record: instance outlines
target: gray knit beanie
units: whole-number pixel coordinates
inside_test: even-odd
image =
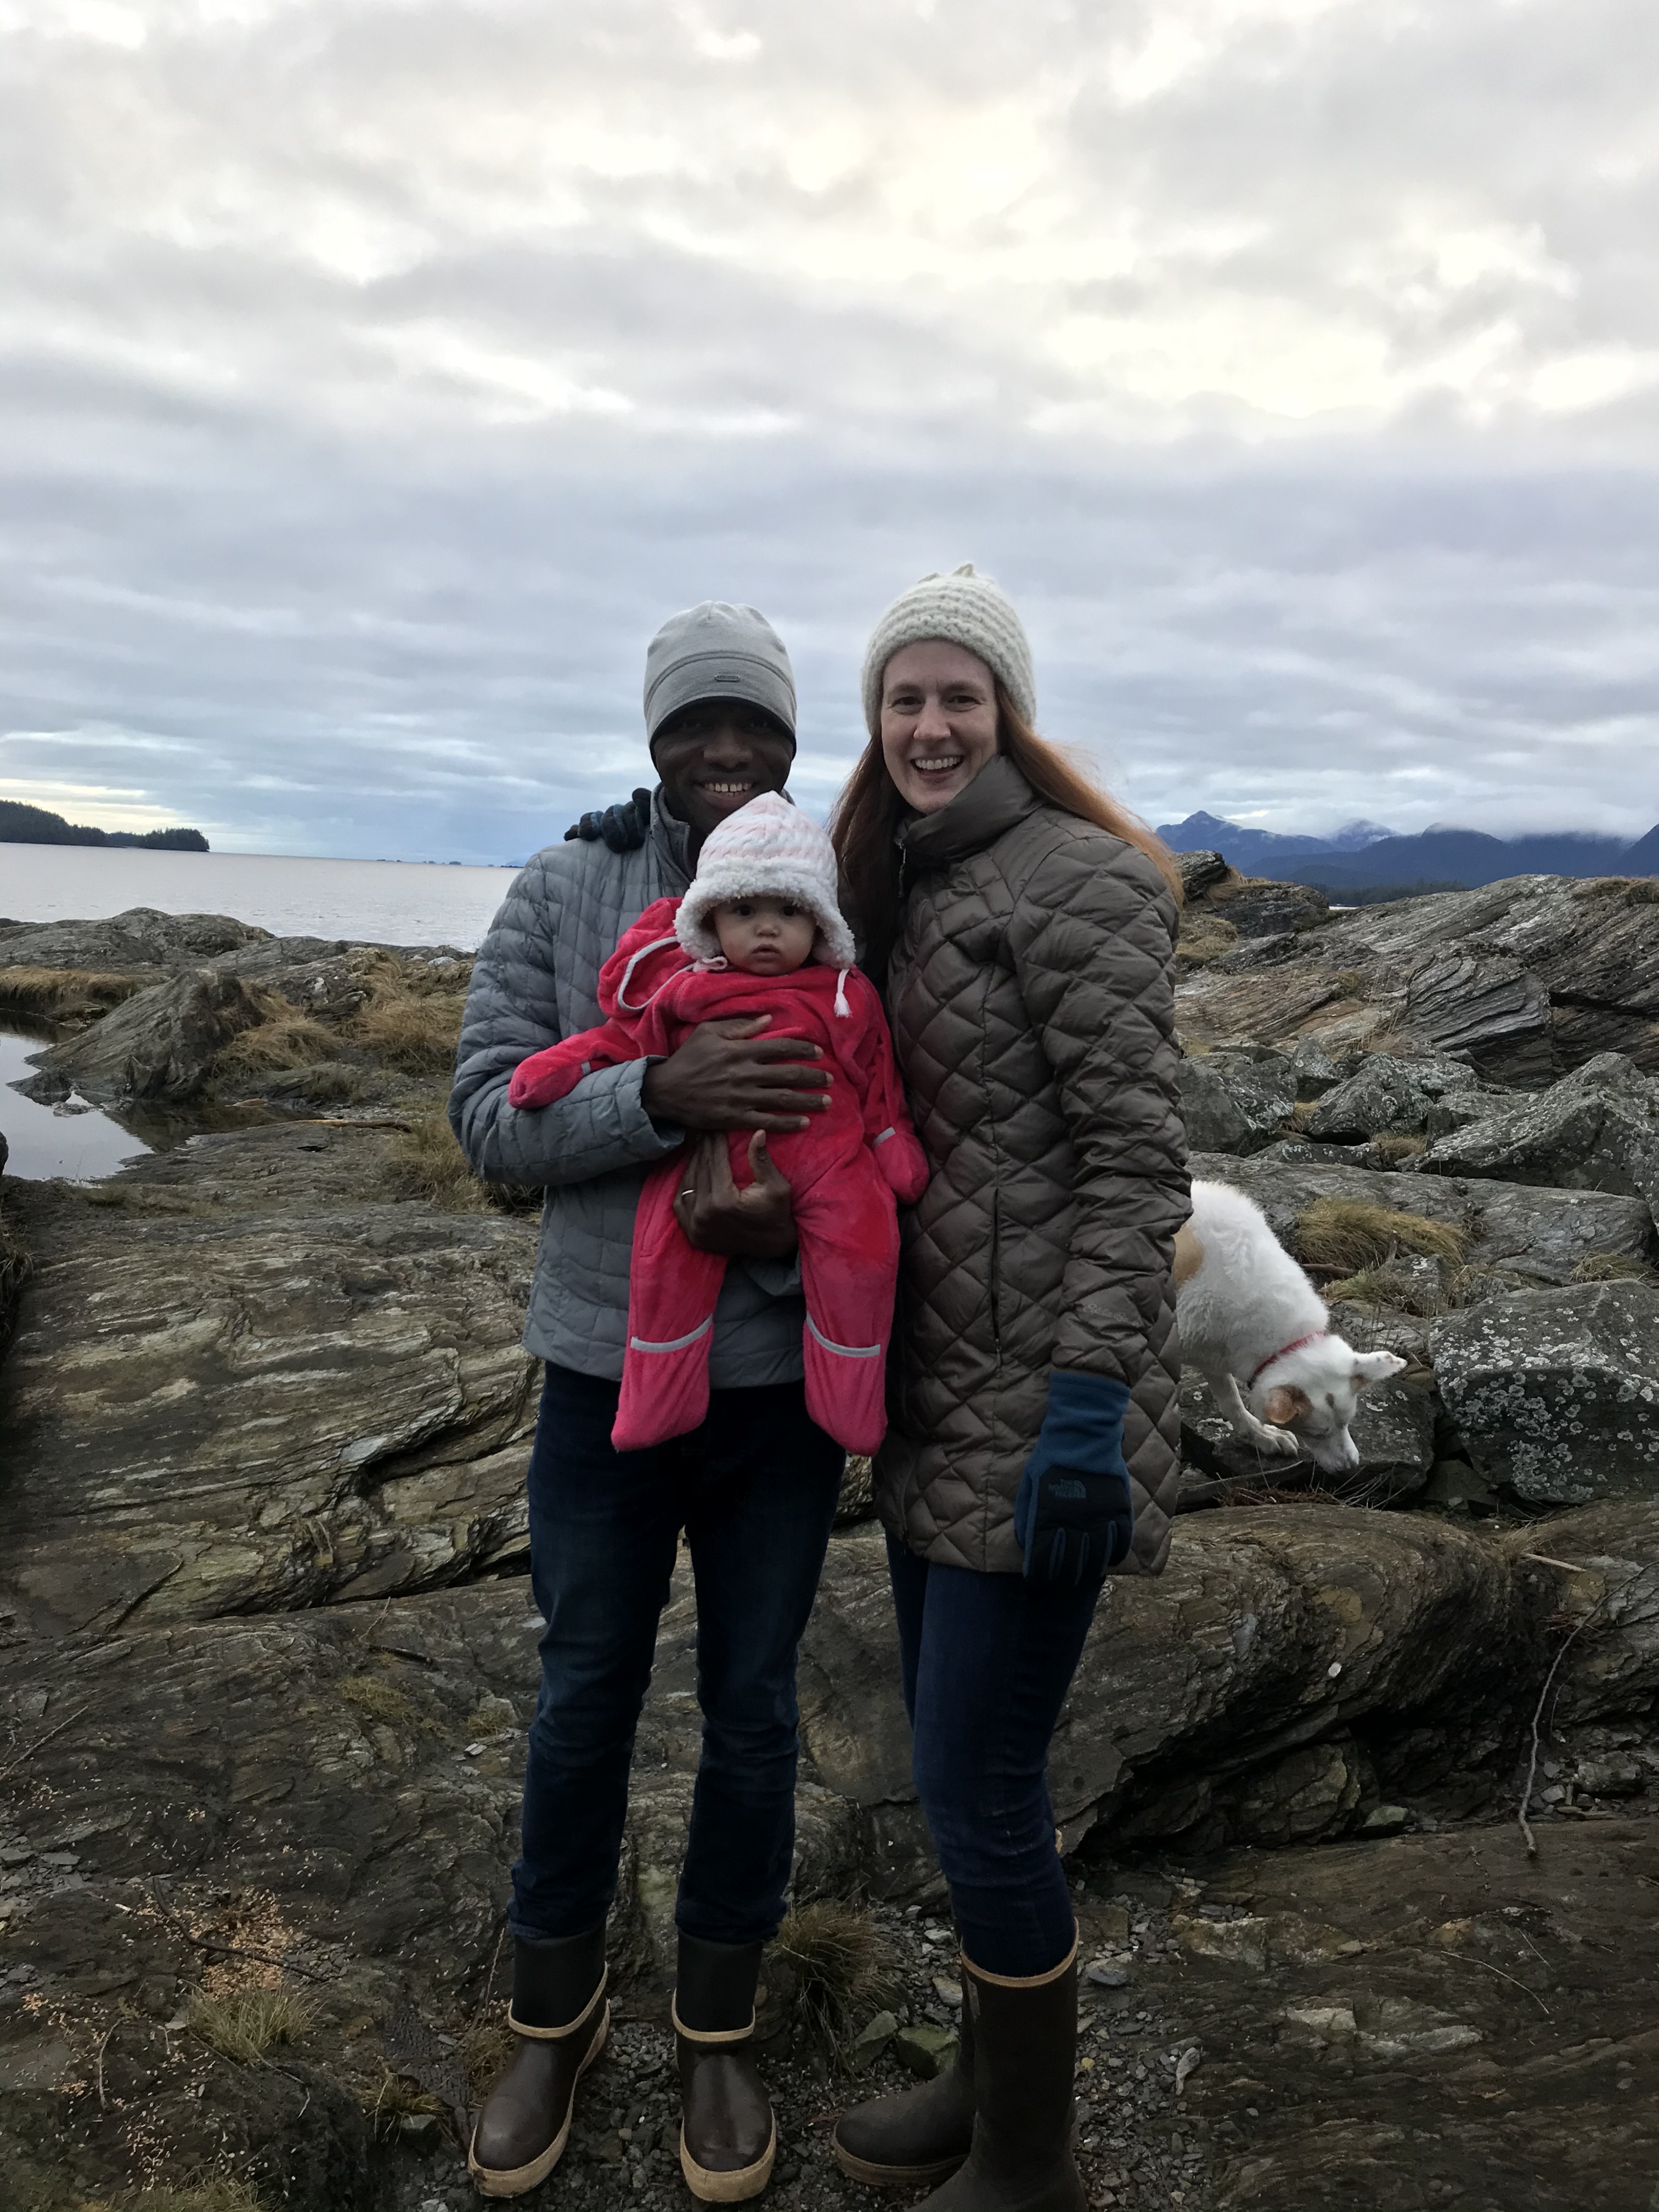
[[[866,724],[872,736],[878,735],[883,675],[889,659],[904,646],[939,639],[962,647],[981,659],[1004,686],[1017,713],[1029,726],[1036,718],[1035,680],[1030,641],[1012,604],[994,581],[967,562],[950,574],[927,574],[894,600],[878,622],[864,656],[861,683]]]
[[[653,740],[668,718],[687,706],[713,699],[735,699],[763,709],[794,735],[797,700],[791,664],[782,641],[763,615],[750,606],[707,601],[670,617],[652,640],[647,652],[643,700],[647,740]]]

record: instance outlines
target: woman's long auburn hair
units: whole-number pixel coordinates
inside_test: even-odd
[[[830,827],[853,923],[864,945],[863,966],[878,979],[883,977],[901,927],[903,902],[896,833],[908,810],[887,769],[878,735],[872,738],[833,807]],[[1148,826],[1092,781],[1060,747],[1041,738],[1017,711],[1000,680],[995,680],[1000,753],[1006,755],[1042,799],[1094,824],[1144,852],[1159,871],[1178,903],[1183,896],[1180,873],[1169,851]]]

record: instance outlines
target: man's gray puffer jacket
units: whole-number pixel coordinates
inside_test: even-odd
[[[651,834],[641,848],[618,855],[600,842],[568,841],[537,854],[516,879],[479,951],[465,1011],[448,1116],[463,1152],[481,1176],[547,1191],[524,1344],[533,1355],[580,1373],[618,1380],[623,1368],[631,1243],[638,1196],[649,1169],[684,1141],[684,1130],[651,1120],[640,1099],[645,1060],[593,1073],[555,1105],[520,1113],[507,1101],[511,1073],[526,1055],[602,1020],[596,994],[599,969],[623,933],[653,901],[687,889],[689,830],[664,808],[659,791],[653,799]],[[717,1307],[710,1358],[711,1388],[744,1388],[800,1378],[805,1309],[794,1263],[732,1261]]]
[[[1164,1561],[1179,1476],[1179,1373],[1171,1276],[1173,1237],[1190,1208],[1173,1032],[1174,899],[1152,862],[1133,846],[1039,799],[1006,757],[998,757],[939,811],[914,819],[904,834],[906,915],[887,989],[896,1050],[933,1179],[906,1220],[890,1389],[890,1426],[876,1462],[876,1497],[885,1525],[929,1562],[1017,1574],[1024,1564],[1012,1525],[1016,1492],[1045,1413],[1053,1366],[1121,1381],[1131,1392],[1122,1440],[1137,1516],[1133,1547],[1118,1572],[1158,1572]]]

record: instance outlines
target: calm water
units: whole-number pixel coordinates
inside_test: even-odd
[[[29,922],[106,917],[139,905],[167,911],[222,913],[281,934],[337,937],[386,943],[476,948],[514,878],[511,869],[0,843],[0,917]],[[11,1086],[31,1073],[31,1059],[46,1048],[42,1039],[0,1030],[0,1126],[11,1148],[6,1172],[19,1177],[101,1178],[150,1147],[100,1110],[64,1111],[28,1100]]]
[[[133,907],[226,915],[283,935],[339,937],[400,945],[443,944],[475,950],[513,879],[514,870],[501,868],[0,843],[0,917],[27,921],[106,917]]]
[[[112,1173],[123,1162],[145,1154],[151,1148],[98,1109],[41,1105],[10,1086],[33,1073],[32,1060],[47,1048],[44,1039],[0,1030],[0,1127],[9,1148],[5,1173],[27,1180],[58,1176],[86,1181],[99,1180]]]

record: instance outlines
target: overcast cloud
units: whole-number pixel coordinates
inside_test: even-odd
[[[919,573],[972,558],[1015,594],[1036,646],[1042,726],[1096,751],[1119,790],[1154,821],[1205,807],[1280,830],[1325,830],[1346,818],[1644,830],[1659,810],[1659,13],[1650,0],[937,0],[690,4],[645,0],[0,0],[0,790],[115,827],[194,821],[222,848],[486,860],[522,857],[585,805],[647,778],[637,703],[643,642],[665,613],[704,596],[753,600],[784,630],[803,697],[800,795],[821,810],[861,743],[854,681],[863,636],[886,599]]]

